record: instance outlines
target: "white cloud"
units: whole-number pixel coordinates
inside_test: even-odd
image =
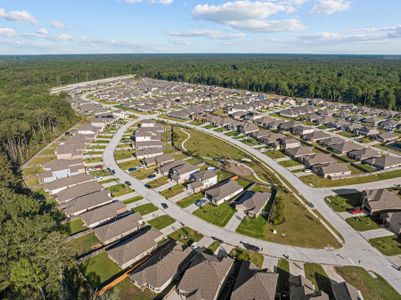
[[[65,27],[65,26],[62,22],[58,21],[52,21],[51,24],[50,24],[52,28],[59,29],[64,29]]]
[[[0,37],[8,37],[8,38],[16,36],[16,31],[14,29],[7,27],[0,27]]]
[[[189,41],[180,39],[178,40],[174,40],[171,42],[175,45],[179,45],[186,46],[191,44]]]
[[[240,33],[223,33],[219,31],[203,29],[198,29],[200,30],[195,30],[176,32],[166,32],[167,35],[175,37],[195,38],[198,37],[207,37],[207,38],[223,40],[236,39],[240,38],[244,36],[244,34]]]
[[[164,5],[169,5],[173,3],[173,0],[159,0],[156,2]]]
[[[35,24],[38,23],[38,22],[35,17],[28,12],[26,11],[6,11],[5,9],[1,8],[0,9],[0,18],[2,18],[9,21],[22,22],[27,22]]]
[[[319,3],[312,8],[311,12],[315,14],[324,14],[329,15],[333,14],[337,12],[349,10],[351,6],[352,5],[350,1],[340,0],[320,0]]]
[[[133,4],[142,2],[142,0],[124,0],[126,3]]]
[[[195,18],[209,21],[230,26],[232,28],[257,32],[268,32],[289,31],[303,28],[303,24],[297,19],[287,19],[271,20],[266,18],[270,16],[281,12],[284,13],[292,13],[295,9],[294,7],[283,2],[268,2],[239,0],[234,2],[227,2],[220,5],[199,4],[194,7],[193,14]]]
[[[37,30],[36,33],[40,35],[47,36],[48,34],[48,30],[45,28],[41,28]]]

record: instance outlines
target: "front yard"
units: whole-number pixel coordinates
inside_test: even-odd
[[[256,265],[259,269],[261,269],[263,264],[264,258],[262,254],[252,251],[247,250],[237,247],[230,251],[230,255],[234,257],[238,260],[247,261],[249,261]]]
[[[312,281],[315,286],[316,289],[323,291],[329,295],[331,297],[333,297],[333,294],[330,280],[326,273],[320,264],[312,263],[306,263],[304,264],[305,274],[306,278],[307,278]]]
[[[399,237],[395,236],[385,236],[387,237],[382,237],[371,239],[369,241],[371,245],[372,245],[385,255],[388,256],[400,255],[401,253],[401,240]]]
[[[203,238],[203,235],[192,229],[188,227],[183,227],[169,235],[169,238],[180,242],[187,245],[191,245],[193,242],[197,242]]]
[[[176,185],[171,187],[161,192],[160,194],[164,197],[168,199],[175,196],[179,194],[185,190],[185,186],[182,185],[182,184],[178,184]]]
[[[194,215],[208,222],[218,226],[223,227],[227,224],[233,215],[234,215],[235,211],[226,201],[218,206],[215,206],[209,203],[193,212]]]
[[[377,222],[376,222],[373,220],[368,216],[363,216],[359,217],[355,217],[347,218],[346,221],[348,224],[352,226],[355,230],[360,231],[365,231],[370,230],[379,229],[380,227]]]
[[[161,177],[147,183],[151,188],[156,188],[163,185],[167,184],[169,181],[169,180],[166,176],[162,176],[164,177]]]
[[[193,194],[177,202],[176,204],[182,208],[184,208],[188,207],[193,204],[198,200],[202,198],[203,197],[203,193],[195,193],[197,194]]]
[[[138,213],[142,215],[142,216],[154,212],[158,210],[158,208],[151,203],[148,203],[143,205],[135,207],[133,210]]]
[[[108,187],[107,189],[110,191],[113,198],[116,197],[117,197],[133,192],[133,191],[130,187],[125,184],[121,183],[122,184],[118,184]]]
[[[338,212],[341,212],[348,211],[361,204],[361,193],[357,192],[359,193],[354,193],[342,195],[331,196],[326,198],[325,200],[328,205],[334,210]]]
[[[163,215],[161,216],[156,218],[148,221],[148,224],[157,229],[160,230],[171,225],[175,222],[175,219],[167,215]]]

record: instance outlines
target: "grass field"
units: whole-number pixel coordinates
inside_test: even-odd
[[[177,202],[176,204],[182,208],[184,208],[188,207],[193,204],[198,200],[202,198],[203,197],[203,193],[195,193],[197,194],[193,194]]]
[[[363,296],[365,300],[378,300],[376,299],[386,300],[401,299],[401,295],[398,294],[380,275],[376,274],[377,278],[373,278],[367,271],[360,267],[348,266],[342,267],[336,267],[336,271],[348,282],[355,287],[361,291]]]
[[[103,252],[98,255],[85,260],[81,263],[80,268],[85,276],[91,283],[95,287],[97,287],[117,274],[122,270],[111,260],[109,258],[106,252]]]
[[[168,199],[175,196],[179,194],[185,190],[185,187],[181,184],[177,184],[161,192],[160,194],[164,197]]]
[[[123,203],[127,205],[128,204],[142,200],[144,198],[141,196],[136,196],[131,198],[130,198],[123,201]]]
[[[140,206],[138,206],[133,209],[134,211],[140,213],[138,214],[145,215],[154,212],[158,210],[158,208],[151,203],[148,203]]]
[[[348,224],[352,226],[355,230],[360,231],[365,231],[370,230],[379,229],[380,227],[377,222],[376,222],[369,217],[367,216],[363,216],[359,217],[355,217],[347,218],[346,221]]]
[[[163,215],[148,221],[148,224],[155,228],[159,230],[171,225],[175,222],[175,219],[167,215]]]
[[[74,239],[69,242],[73,249],[75,253],[75,255],[81,255],[88,252],[93,249],[94,246],[99,245],[100,247],[100,242],[97,238],[93,232],[90,233],[85,235],[78,238]]]
[[[254,264],[259,268],[261,268],[263,264],[264,258],[262,254],[251,251],[236,247],[230,251],[230,255],[234,257],[239,260],[247,261],[251,261]]]
[[[178,241],[184,244],[189,245],[196,241],[202,240],[203,236],[203,235],[192,229],[185,226],[170,234],[169,237],[174,240]]]
[[[341,195],[331,196],[326,198],[325,200],[328,205],[334,210],[338,212],[342,212],[350,210],[355,207],[361,204],[361,194],[359,193],[350,193],[352,194]]]
[[[132,192],[135,190],[133,190],[128,186],[126,184],[120,183],[122,184],[117,184],[109,187],[107,188],[111,193],[113,198],[114,197],[118,197]]]
[[[400,255],[401,253],[401,240],[399,237],[393,236],[387,236],[385,237],[381,237],[373,239],[370,239],[369,242],[376,248],[385,255],[389,256]]]
[[[215,206],[209,203],[193,212],[194,215],[210,223],[214,224],[218,226],[223,227],[227,224],[233,215],[234,215],[235,211],[226,201],[218,206]]]
[[[333,295],[330,280],[327,275],[326,273],[320,264],[312,263],[306,263],[304,264],[305,274],[306,278],[307,278],[312,281],[312,282],[315,286],[315,290],[316,289],[323,291],[332,297]]]
[[[303,182],[310,185],[314,187],[332,187],[349,185],[372,182],[390,179],[401,177],[401,168],[396,170],[390,171],[383,173],[378,174],[352,178],[346,178],[339,180],[332,180],[314,175],[303,176],[299,177]]]
[[[341,246],[337,240],[327,230],[321,223],[310,214],[292,194],[286,194],[282,192],[279,192],[278,196],[281,197],[283,206],[283,213],[285,220],[284,222],[278,225],[269,224],[266,219],[261,216],[254,219],[247,217],[246,216],[236,230],[239,233],[257,238],[288,245],[315,248],[324,248],[329,245],[338,249]],[[278,234],[273,234],[273,230],[277,230]]]

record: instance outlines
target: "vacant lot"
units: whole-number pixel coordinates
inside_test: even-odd
[[[317,219],[315,219],[299,201],[291,194],[280,192],[279,195],[282,199],[284,222],[280,224],[276,225],[269,224],[265,218],[260,216],[254,219],[253,218],[245,217],[237,229],[238,233],[274,242],[296,246],[316,248],[324,248],[329,245],[336,248],[341,247],[338,242]],[[277,230],[277,234],[273,234],[273,230]]]
[[[215,206],[209,203],[208,203],[204,206],[194,211],[193,214],[203,219],[208,222],[216,225],[222,227],[224,227],[235,213],[235,211],[226,201],[218,206]]]

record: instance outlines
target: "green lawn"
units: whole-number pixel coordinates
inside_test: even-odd
[[[200,121],[196,121],[196,120],[189,123],[192,125],[199,126],[203,124],[204,123]]]
[[[119,167],[124,170],[126,170],[130,168],[136,167],[142,164],[141,163],[139,160],[135,159],[132,160],[120,163],[118,163]]]
[[[203,236],[203,235],[192,229],[185,226],[170,234],[169,237],[174,240],[178,241],[184,244],[189,245],[196,241],[202,240]]]
[[[400,255],[401,253],[401,240],[399,237],[393,236],[385,236],[387,237],[382,237],[371,239],[369,241],[372,245],[385,255],[389,256]]]
[[[145,168],[131,172],[130,174],[139,180],[143,180],[144,179],[155,172],[156,167],[152,167],[150,168]]]
[[[305,183],[315,187],[330,187],[350,185],[356,184],[373,182],[401,177],[401,169],[395,170],[383,173],[365,176],[364,177],[346,178],[339,180],[332,180],[314,175],[301,176],[300,179]]]
[[[151,188],[156,188],[166,184],[169,182],[168,178],[166,176],[162,176],[164,177],[161,177],[147,183]]]
[[[133,284],[131,280],[128,278],[126,278],[115,286],[114,288],[118,291],[118,295],[116,299],[117,300],[151,300],[158,299],[156,294],[155,294],[151,291],[148,289],[144,289],[143,291]]]
[[[39,184],[39,180],[38,176],[32,175],[26,177],[25,176],[24,181],[27,187],[31,188],[38,185]]]
[[[295,246],[315,248],[324,248],[329,245],[336,248],[341,246],[337,240],[327,230],[318,220],[314,218],[298,200],[291,194],[287,194],[281,191],[277,194],[283,207],[282,212],[285,219],[283,223],[277,225],[269,224],[266,219],[261,216],[254,218],[245,217],[236,230],[238,233],[278,243]],[[276,230],[278,234],[273,234],[273,230]]]
[[[236,258],[237,260],[250,261],[254,264],[259,268],[262,268],[264,258],[262,254],[252,251],[247,250],[237,247],[230,251],[230,255]]]
[[[280,161],[279,164],[284,167],[288,168],[289,167],[299,166],[302,165],[298,162],[294,160],[290,159],[288,160]]]
[[[225,202],[218,206],[215,206],[209,203],[208,203],[204,206],[194,211],[193,214],[205,220],[206,221],[221,227],[224,227],[229,221],[233,215],[234,215],[235,211],[227,202]]]
[[[142,200],[144,198],[141,196],[136,196],[131,198],[130,198],[123,201],[123,203],[127,205],[128,204]]]
[[[111,178],[106,180],[100,181],[98,182],[101,184],[105,184],[113,182],[115,182],[118,180],[115,178]]]
[[[168,199],[174,196],[179,194],[185,190],[185,188],[182,184],[178,184],[176,185],[171,187],[165,190],[160,193],[161,195]]]
[[[76,218],[78,219],[74,219],[69,222],[65,224],[66,229],[69,235],[73,235],[74,234],[82,231],[86,229],[86,228],[83,223],[81,218]]]
[[[383,279],[380,275],[376,274],[377,278],[373,278],[367,271],[360,267],[348,266],[342,267],[336,267],[336,271],[348,282],[359,290],[360,290],[365,300],[375,300],[379,299],[384,300],[388,300],[401,299],[401,295],[396,292],[388,282]]]
[[[232,175],[232,174],[223,170],[220,169],[216,171],[216,173],[218,176],[218,180],[219,182],[224,180],[234,175]]]
[[[278,150],[268,150],[270,151],[266,151],[264,154],[268,156],[273,159],[277,159],[286,157],[286,155],[280,151]]]
[[[30,167],[28,168],[24,168],[22,171],[23,176],[34,175],[34,174],[38,174],[42,172],[43,172],[43,168],[41,167]]]
[[[98,170],[89,172],[91,175],[96,176],[108,176],[112,174],[106,169],[100,169],[102,170]]]
[[[202,126],[207,129],[211,129],[216,127],[216,126],[212,124],[209,124],[205,126]]]
[[[361,204],[361,194],[359,193],[350,193],[352,194],[339,195],[327,197],[325,200],[328,205],[334,210],[338,212],[342,212],[350,210],[355,207]]]
[[[114,152],[114,156],[115,160],[127,159],[128,158],[133,158],[133,151],[127,150],[119,150]]]
[[[175,222],[175,219],[167,215],[163,215],[148,221],[148,224],[157,229],[160,230],[171,225]]]
[[[330,280],[327,275],[326,273],[320,264],[312,263],[306,263],[304,264],[305,274],[306,278],[307,278],[312,281],[312,282],[315,286],[315,290],[316,289],[323,291],[332,297],[333,293],[332,292]]]
[[[106,188],[110,191],[111,191],[112,197],[118,197],[132,192],[135,190],[133,190],[128,186],[126,184],[120,183],[122,184],[117,184]]]
[[[203,197],[203,193],[195,193],[197,194],[193,194],[177,202],[176,204],[182,208],[184,208],[188,207],[193,204],[198,200],[202,198]]]
[[[269,193],[271,192],[271,188],[269,186],[259,185],[255,185],[252,187],[252,191],[259,192],[269,192]]]
[[[86,163],[98,163],[103,162],[103,158],[101,157],[94,157],[90,158],[85,158],[84,161]]]
[[[85,276],[91,283],[95,287],[97,287],[117,274],[122,270],[111,260],[110,260],[106,252],[103,252],[98,255],[83,261],[80,266],[81,270]]]
[[[148,203],[140,206],[138,206],[133,209],[134,211],[140,213],[138,214],[145,215],[154,212],[158,210],[158,208],[151,203]]]
[[[236,131],[231,131],[226,133],[225,134],[225,135],[230,136],[234,136],[236,133]]]
[[[227,130],[223,127],[218,127],[220,128],[214,129],[214,131],[218,132],[222,132]]]
[[[347,218],[346,221],[348,224],[352,226],[355,230],[360,231],[364,231],[378,229],[381,227],[376,222],[369,217],[367,216],[362,216],[360,217],[355,217]]]
[[[248,137],[243,140],[241,141],[245,144],[251,146],[257,145],[259,144],[257,140],[249,137]]]
[[[90,233],[70,241],[69,242],[73,249],[75,253],[75,255],[81,255],[95,248],[93,247],[99,245],[100,247],[100,242],[97,238],[93,232]]]
[[[221,244],[221,242],[217,241],[213,241],[208,247],[209,250],[213,253],[218,249]]]
[[[54,155],[50,155],[52,156],[48,156],[38,157],[40,156],[33,158],[30,162],[30,164],[43,164],[52,160],[56,159],[56,156]]]

